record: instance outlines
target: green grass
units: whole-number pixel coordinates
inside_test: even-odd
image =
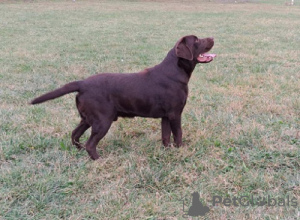
[[[202,219],[300,219],[300,66],[299,57],[300,3],[295,1],[296,6],[286,6],[284,1],[249,1],[245,3],[223,3],[219,1],[117,1],[5,1],[0,4],[0,208],[0,219],[183,219],[182,198],[186,200],[187,208],[191,205],[191,192],[198,191],[203,202],[210,207],[210,212]],[[36,106],[28,106],[28,101],[42,93],[58,87],[69,81],[85,78],[97,72],[136,72],[160,62],[180,37],[188,34],[194,34],[200,37],[214,36],[216,41],[213,52],[219,55],[211,64],[197,66],[190,80],[188,101],[183,113],[184,148],[164,150],[160,141],[160,121],[152,119],[118,119],[97,147],[102,159],[96,162],[90,160],[85,151],[79,152],[71,145],[70,134],[80,120],[74,102],[74,94]],[[212,206],[211,200],[213,195],[229,197],[248,195],[298,198],[298,207],[256,207]],[[89,131],[82,139],[88,139]]]

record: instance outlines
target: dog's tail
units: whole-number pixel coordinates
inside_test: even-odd
[[[69,83],[63,86],[62,87],[47,93],[34,99],[29,103],[32,104],[38,104],[49,100],[54,99],[67,94],[70,93],[75,92],[79,92],[80,88],[80,82],[82,81],[76,81]]]

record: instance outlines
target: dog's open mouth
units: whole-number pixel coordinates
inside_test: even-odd
[[[197,58],[197,59],[200,63],[204,63],[211,62],[214,58],[215,56],[216,58],[216,54],[211,54],[203,53],[205,54],[200,54]]]

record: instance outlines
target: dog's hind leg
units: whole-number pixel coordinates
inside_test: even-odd
[[[99,158],[99,155],[96,150],[96,147],[99,141],[105,136],[111,125],[113,120],[109,120],[106,118],[94,120],[92,126],[92,130],[91,135],[86,144],[86,149],[91,159],[96,160]]]
[[[71,138],[72,138],[72,144],[76,146],[78,149],[82,149],[83,147],[81,143],[80,142],[80,138],[87,129],[90,128],[90,125],[88,124],[82,119],[79,125],[73,130]]]

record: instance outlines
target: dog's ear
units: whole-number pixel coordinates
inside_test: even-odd
[[[195,36],[185,36],[178,41],[175,46],[175,52],[177,57],[183,58],[191,61],[192,59],[193,61],[193,54],[192,49],[191,49],[193,45],[194,39]]]

